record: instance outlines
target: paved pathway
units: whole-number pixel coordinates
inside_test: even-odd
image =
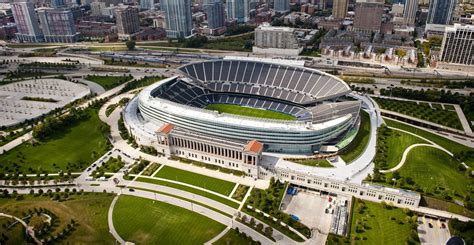
[[[98,95],[102,94],[106,91],[102,86],[97,83],[81,78],[74,78],[74,80],[78,80],[80,83],[84,83],[85,84],[90,88],[91,92],[96,94]]]
[[[31,131],[27,133],[4,145],[0,147],[0,154],[2,154],[16,147],[26,141],[30,140],[32,137],[32,133]]]
[[[108,221],[109,231],[116,240],[117,241],[121,244],[124,244],[125,242],[120,236],[116,230],[115,229],[113,221],[113,210],[117,201],[119,197],[119,195],[117,195],[113,200],[109,208],[108,213]]]

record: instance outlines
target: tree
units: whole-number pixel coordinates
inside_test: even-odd
[[[38,232],[42,230],[46,227],[47,223],[45,221],[43,216],[36,215],[31,218],[30,219],[28,226],[31,226],[35,232]]]
[[[273,231],[272,227],[268,226],[267,226],[264,231],[265,235],[269,237],[272,237],[273,233]]]
[[[126,43],[127,49],[131,51],[135,49],[136,43],[136,42],[132,40],[128,40]]]

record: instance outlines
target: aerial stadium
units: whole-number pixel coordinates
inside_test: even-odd
[[[264,152],[295,153],[312,153],[319,150],[324,145],[336,145],[347,132],[357,124],[361,105],[360,101],[350,97],[351,89],[343,80],[326,73],[301,66],[281,64],[264,60],[248,60],[236,58],[224,58],[226,59],[191,63],[178,68],[181,75],[160,81],[144,89],[138,96],[137,111],[143,119],[153,123],[158,129],[167,123],[177,129],[219,139],[239,142],[246,142],[254,140],[262,143]],[[238,115],[219,111],[220,106],[240,106],[241,111],[250,110],[260,112],[276,113],[277,117],[265,117],[266,113],[259,113],[264,116]]]

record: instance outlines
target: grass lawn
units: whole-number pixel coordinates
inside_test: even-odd
[[[223,38],[215,40],[209,40],[203,44],[199,47],[195,47],[196,52],[199,52],[198,49],[210,49],[217,50],[232,51],[247,52],[251,51],[251,41],[254,40],[254,33],[249,33],[247,34],[238,36],[230,37]],[[159,47],[160,49],[164,47],[181,48],[187,48],[185,42],[170,42],[172,43],[164,42],[157,42],[153,43],[138,43],[139,47],[149,49],[152,47]],[[188,52],[188,50],[185,51]]]
[[[6,236],[6,238],[4,237],[0,237],[0,241],[6,241],[5,244],[27,244],[25,234],[25,230],[21,224],[19,223],[16,224],[9,229],[7,229],[3,226],[5,225],[9,226],[15,220],[5,217],[0,217],[0,226],[3,228],[0,230],[0,234]]]
[[[424,103],[417,104],[416,102],[406,101],[400,101],[373,97],[374,100],[380,105],[381,109],[392,111],[410,116],[442,125],[453,128],[463,130],[462,126],[456,112],[451,111],[447,110],[443,110],[441,107],[435,108],[430,107],[428,104],[422,104]]]
[[[81,171],[87,166],[109,150],[110,147],[106,138],[101,131],[100,126],[104,123],[99,120],[96,110],[91,109],[87,112],[91,115],[86,119],[79,122],[73,126],[57,132],[53,136],[42,142],[34,146],[28,143],[24,143],[0,156],[0,171],[7,173],[11,173],[16,171],[24,173],[30,173],[46,171],[52,173],[61,170],[65,171],[69,170],[73,172],[77,171]]]
[[[155,190],[148,189],[139,187],[132,186],[128,186],[129,188],[139,190],[156,193],[159,194],[174,197],[178,199],[179,199],[194,203],[207,208],[214,211],[222,214],[228,217],[232,217],[233,216],[220,210],[207,205],[208,204],[206,204],[189,199],[181,197],[181,196],[171,194]]]
[[[298,164],[300,164],[310,166],[319,167],[330,168],[335,167],[326,159],[289,159],[287,160]]]
[[[411,145],[419,143],[428,143],[426,141],[412,135],[396,130],[385,127],[382,128],[379,128],[378,140],[377,149],[377,154],[375,158],[375,163],[379,164],[382,169],[389,169],[394,167],[401,161],[404,151]]]
[[[370,138],[371,125],[370,122],[370,117],[368,113],[362,110],[361,110],[360,114],[361,120],[361,124],[356,136],[350,144],[345,148],[344,148],[340,157],[348,164],[356,159],[362,154],[366,147]]]
[[[402,209],[394,208],[385,208],[380,204],[356,199],[354,210],[352,216],[350,236],[352,241],[357,244],[372,244],[377,245],[381,244],[388,245],[392,245],[405,244],[409,240],[413,233],[418,237],[416,232],[407,221],[405,217],[411,217],[404,213]],[[411,243],[408,244],[418,244],[419,242],[412,239]]]
[[[230,229],[225,235],[215,242],[214,241],[213,245],[254,245],[258,243],[254,241],[250,238],[246,237],[244,237],[235,230],[234,229]]]
[[[432,141],[446,149],[454,154],[460,153],[462,152],[466,152],[473,149],[445,138],[441,136],[431,133],[425,130],[414,127],[404,123],[398,122],[384,117],[384,120],[388,126],[395,127],[416,134]],[[465,160],[465,163],[472,168],[474,167],[474,158]]]
[[[167,186],[173,188],[185,191],[208,198],[213,200],[224,204],[234,208],[238,208],[239,204],[230,200],[213,194],[205,191],[200,190],[190,187],[179,184],[172,183],[160,180],[138,177],[136,181],[149,183],[163,186]]]
[[[208,241],[220,233],[226,226],[211,219],[186,209],[175,206],[165,203],[147,199],[123,195],[118,199],[113,212],[114,225],[117,231],[123,239],[139,244],[202,244]]]
[[[93,75],[89,75],[84,78],[88,80],[96,83],[103,87],[106,91],[120,85],[130,80],[131,80],[132,77],[128,76],[105,76]]]
[[[195,186],[204,188],[224,195],[229,195],[232,191],[235,185],[235,183],[230,182],[211,177],[206,176],[187,171],[174,168],[168,166],[164,166],[154,177],[157,177],[177,181]]]
[[[217,111],[220,113],[226,113],[244,116],[272,119],[287,120],[297,120],[294,116],[287,114],[279,112],[269,110],[259,109],[237,105],[225,104],[211,104],[207,106],[206,105],[205,109]]]
[[[81,195],[72,195],[65,201],[53,201],[46,197],[39,197],[25,196],[25,199],[18,201],[13,198],[0,198],[0,211],[22,218],[22,213],[27,211],[28,209],[41,208],[47,209],[56,215],[59,221],[54,227],[53,235],[60,231],[73,219],[79,224],[71,234],[65,240],[61,240],[61,243],[80,244],[113,244],[114,240],[109,232],[107,220],[107,215],[108,209],[113,198],[111,194],[93,193],[85,193]],[[17,243],[9,240],[7,244],[24,244],[23,242]]]
[[[463,196],[469,193],[469,185],[473,183],[472,179],[465,175],[465,173],[458,170],[459,162],[443,151],[430,147],[423,146],[413,149],[408,155],[406,164],[399,170],[400,176],[411,179],[414,183],[414,185],[418,185],[420,189],[427,193],[431,194],[437,197],[442,197],[442,192],[447,192],[450,196],[454,198],[454,194],[453,191]],[[408,183],[406,183],[414,189],[418,189]]]

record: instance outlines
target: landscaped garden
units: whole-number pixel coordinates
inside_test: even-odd
[[[160,76],[154,76],[148,77],[146,76],[141,79],[137,80],[133,80],[125,85],[121,90],[120,93],[124,93],[135,89],[148,86],[161,80],[165,78],[166,77]]]
[[[246,52],[251,51],[252,47],[252,42],[254,38],[254,33],[249,33],[239,36],[231,36],[214,40],[209,40],[205,37],[201,36],[194,37],[176,42],[171,42],[165,43],[165,42],[141,44],[140,47],[148,49],[152,49],[158,47],[168,47],[183,48],[206,49],[236,51]]]
[[[371,125],[370,121],[370,117],[368,113],[362,110],[361,109],[360,115],[361,121],[359,129],[356,136],[350,144],[341,151],[340,157],[348,164],[357,159],[365,150],[370,138]]]
[[[35,196],[27,195],[20,196],[12,194],[7,198],[0,198],[0,210],[5,213],[21,218],[28,217],[35,217],[35,219],[29,218],[23,220],[29,224],[42,231],[35,231],[40,240],[51,241],[48,243],[79,244],[113,244],[115,239],[110,235],[107,220],[107,215],[108,209],[113,198],[112,194],[94,193],[79,193],[73,194],[49,192],[45,191],[41,196],[35,193]],[[8,239],[5,244],[26,244],[24,233],[24,228],[18,223],[14,225],[8,230],[6,224],[13,224],[14,220],[1,218],[0,223],[4,229],[0,233],[5,234]],[[41,217],[52,217],[50,224],[38,222],[38,214],[47,214]],[[61,201],[53,200],[55,195],[61,195]]]
[[[249,189],[249,186],[239,184],[235,192],[233,193],[232,198],[239,201],[242,201],[247,193]]]
[[[474,151],[473,149],[466,146],[450,140],[443,137],[419,128],[414,127],[404,123],[399,122],[384,117],[384,120],[388,126],[395,127],[415,134],[423,137],[439,145],[444,148],[453,153],[458,160],[466,163],[470,168],[474,167]]]
[[[140,244],[203,244],[217,235],[225,229],[226,226],[211,219],[189,210],[162,202],[136,197],[122,195],[118,200],[113,211],[113,220],[115,228],[122,238],[128,241]]]
[[[423,143],[429,143],[424,140],[420,138],[404,132],[389,128],[385,126],[383,126],[378,129],[377,140],[377,152],[375,157],[374,162],[380,169],[389,169],[394,167],[401,161],[404,151],[410,146],[414,144]],[[414,147],[413,151],[417,149]]]
[[[387,99],[383,99],[375,97],[373,99],[378,103],[381,108],[387,110],[392,111],[438,124],[456,129],[463,130],[463,128],[456,112],[439,108],[431,108],[428,104],[412,102],[413,101],[403,101]]]
[[[104,176],[105,173],[114,173],[118,172],[121,168],[123,168],[125,164],[122,160],[120,156],[116,157],[118,158],[111,158],[96,169],[92,172],[92,175],[97,178],[100,177]]]
[[[131,80],[132,76],[131,75],[117,76],[111,76],[105,75],[107,76],[93,75],[86,75],[85,79],[96,83],[103,87],[106,91],[120,85]]]
[[[0,171],[3,173],[41,173],[45,172],[52,173],[57,173],[58,171],[69,172],[81,171],[110,149],[110,144],[107,140],[109,129],[99,118],[97,114],[97,109],[87,109],[85,117],[72,122],[66,126],[56,123],[53,125],[58,125],[58,128],[54,127],[54,130],[47,130],[48,122],[42,124],[42,129],[34,131],[39,135],[45,135],[31,142],[26,142],[0,156]]]
[[[220,113],[225,113],[238,115],[251,117],[271,119],[288,120],[297,120],[294,116],[287,114],[279,112],[269,110],[247,107],[238,105],[228,104],[210,104],[205,107],[205,109],[216,111]]]
[[[222,237],[214,243],[212,244],[215,245],[256,245],[260,243],[258,243],[244,233],[239,231],[238,228],[236,229],[231,229]]]
[[[269,189],[263,190],[254,188],[245,205],[243,211],[263,221],[268,225],[281,232],[296,241],[303,241],[303,239],[295,233],[280,224],[281,221],[292,227],[308,238],[311,234],[310,229],[303,224],[290,217],[290,215],[285,213],[280,210],[280,204],[285,194],[287,183],[282,183],[271,177]],[[258,209],[278,219],[278,221],[274,221],[273,219],[253,210]],[[254,209],[248,208],[250,204]]]
[[[167,166],[164,166],[154,177],[162,178],[176,181],[188,184],[206,189],[225,195],[229,195],[232,191],[235,185],[235,183],[230,182],[223,180],[187,171]]]
[[[398,170],[399,174],[392,174],[392,177],[396,179],[400,186],[406,186],[410,188],[421,192],[427,195],[433,196],[447,200],[463,198],[470,194],[470,185],[474,184],[473,180],[468,174],[465,169],[459,167],[460,163],[443,151],[432,147],[422,146],[416,148],[408,154],[406,163],[402,168]]]
[[[383,203],[382,204],[365,201],[356,198],[355,201],[351,221],[350,239],[353,243],[360,244],[372,244],[376,245],[381,244],[392,245],[405,244],[419,244],[419,240],[417,230],[417,216],[408,210],[399,209]]]
[[[474,151],[470,148],[425,130],[411,126],[407,124],[384,118],[387,125],[413,133],[436,143],[454,154],[454,157],[439,149],[427,146],[419,146],[412,149],[408,154],[404,165],[396,171],[388,173],[381,173],[379,164],[375,164],[374,174],[370,176],[367,180],[376,182],[380,182],[385,185],[414,190],[420,192],[423,197],[421,205],[433,208],[444,210],[463,215],[473,217],[474,204],[473,200],[472,189],[474,182],[471,173],[471,169],[474,163]],[[464,207],[457,204],[453,201],[464,203]],[[388,148],[385,153],[390,152],[394,152]],[[463,162],[471,168],[467,168],[462,163]]]

